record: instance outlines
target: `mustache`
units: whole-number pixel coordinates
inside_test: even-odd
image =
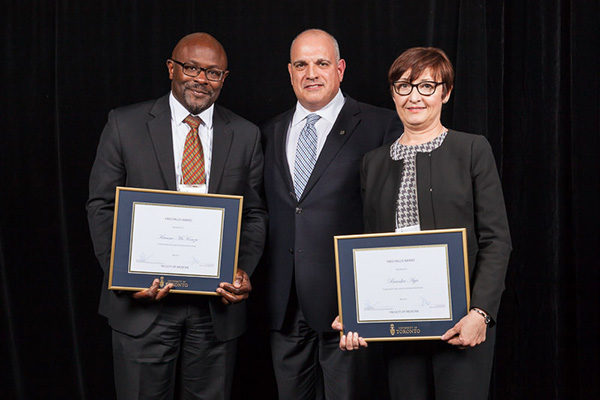
[[[185,87],[188,90],[192,90],[204,93],[209,95],[213,93],[213,91],[208,85],[204,85],[197,83],[192,83],[190,84],[186,84]]]

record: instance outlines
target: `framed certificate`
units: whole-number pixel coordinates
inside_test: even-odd
[[[173,283],[172,293],[204,294],[217,295],[216,289],[221,281],[232,282],[237,270],[237,265],[243,197],[238,196],[186,193],[180,192],[117,187],[116,192],[115,209],[109,281],[109,290],[140,290],[150,287],[154,279],[160,279],[160,287]]]
[[[339,310],[340,319],[345,328],[343,334],[349,331],[358,332],[366,341],[438,339],[468,313],[470,301],[466,229],[450,229],[414,232],[339,236],[334,237],[335,247]]]

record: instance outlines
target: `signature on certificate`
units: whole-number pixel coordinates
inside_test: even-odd
[[[201,262],[198,258],[194,257],[193,256],[190,264],[193,266],[210,268],[214,267],[214,265],[213,263]]]
[[[443,304],[433,304],[432,302],[425,298],[421,297],[421,304],[419,304],[423,307],[427,307],[431,309],[444,308],[447,306]]]
[[[154,255],[153,254],[147,255],[143,252],[141,252],[136,259],[136,262],[142,264],[159,264],[162,262],[153,260]]]
[[[378,301],[374,303],[373,304],[370,300],[366,300],[364,310],[367,311],[373,311],[388,310],[392,309],[392,307],[383,305],[377,305],[381,302]]]

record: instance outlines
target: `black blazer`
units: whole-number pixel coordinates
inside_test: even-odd
[[[158,99],[115,109],[109,113],[108,120],[101,136],[95,161],[91,172],[89,198],[87,205],[89,226],[96,255],[104,272],[104,279],[100,303],[100,313],[108,318],[113,329],[135,336],[142,334],[150,325],[159,313],[162,303],[142,304],[131,298],[130,293],[121,293],[107,290],[116,186],[124,186],[157,189],[176,190],[176,176],[174,163],[170,107],[168,95]],[[238,266],[251,275],[262,253],[266,236],[267,215],[263,195],[263,159],[259,128],[223,107],[215,105],[213,117],[213,131],[212,160],[208,192],[212,193],[244,195],[243,214]],[[224,306],[217,297],[211,297],[210,304],[216,336],[221,340],[229,340],[242,334],[245,328],[245,306],[244,302],[231,306]],[[183,296],[178,293],[170,296]]]
[[[270,329],[281,329],[283,323],[294,276],[300,306],[306,320],[313,329],[319,332],[331,331],[331,324],[338,312],[333,235],[361,233],[363,229],[359,173],[360,161],[365,153],[398,136],[401,131],[401,124],[395,112],[361,103],[347,97],[345,103],[327,138],[301,199],[296,201],[286,154],[286,143],[288,128],[295,109],[290,110],[274,118],[263,127],[263,146],[265,153],[265,189],[269,213],[269,230],[266,255],[267,269],[266,294]]]
[[[429,153],[418,153],[416,161],[417,192],[421,230],[459,228],[466,228],[467,233],[471,290],[471,307],[483,308],[495,321],[501,300],[511,247],[511,241],[502,190],[491,147],[485,137],[450,130],[441,146]],[[363,160],[361,172],[361,183],[364,201],[365,232],[393,232],[395,228],[396,204],[402,171],[402,161],[393,161],[390,156],[390,143],[368,153]]]

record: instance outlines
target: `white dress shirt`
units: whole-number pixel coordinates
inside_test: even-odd
[[[182,174],[182,164],[183,152],[187,135],[191,128],[184,120],[191,113],[175,98],[171,92],[169,96],[169,103],[171,111],[171,119],[175,167],[177,184],[177,190],[181,190]],[[205,166],[206,182],[206,188],[208,188],[212,155],[213,121],[214,104],[207,109],[195,116],[200,117],[202,121],[198,128],[198,133],[203,149]]]
[[[315,113],[321,117],[315,124],[315,128],[317,132],[318,139],[317,146],[317,159],[324,145],[328,135],[332,128],[339,114],[345,103],[345,99],[340,89],[337,94],[331,102],[321,109],[315,112],[308,111],[297,101],[295,112],[288,128],[287,140],[286,147],[288,163],[293,180],[294,178],[294,166],[296,154],[296,150],[300,133],[306,123],[306,117],[310,114]]]

